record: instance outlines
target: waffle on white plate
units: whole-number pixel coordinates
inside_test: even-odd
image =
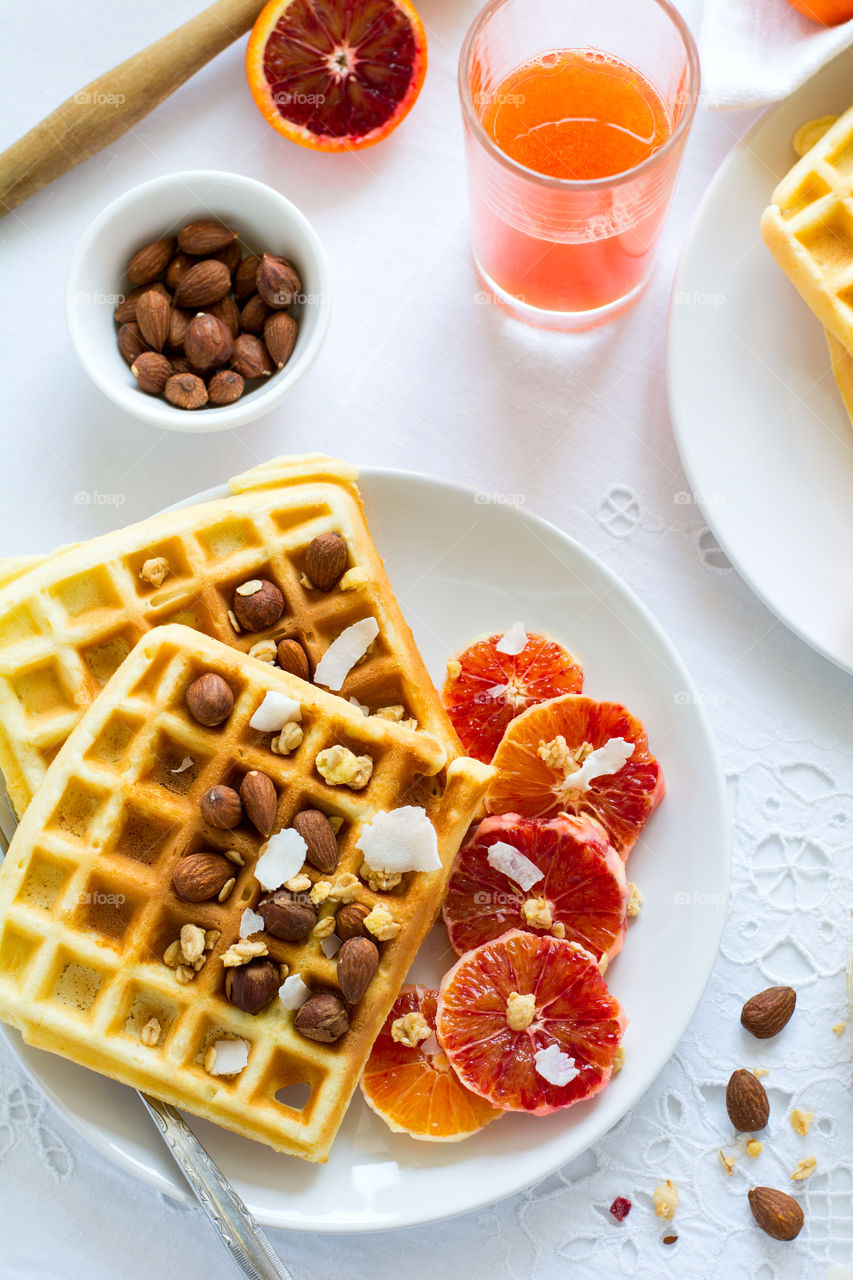
[[[230,495],[198,506],[174,510],[113,533],[61,549],[44,559],[22,557],[0,564],[0,764],[15,811],[23,814],[51,761],[87,707],[143,634],[157,625],[180,622],[247,652],[259,646],[272,661],[278,639],[298,640],[308,656],[310,673],[337,636],[352,623],[373,617],[379,633],[364,661],[352,669],[340,692],[373,710],[391,707],[434,735],[452,756],[460,746],[427,673],[370,536],[353,466],[319,454],[276,459],[229,482]],[[250,582],[271,582],[283,595],[283,616],[255,630],[238,629],[235,612],[236,590]],[[325,590],[308,576],[308,550],[316,537],[340,533],[346,549],[336,580]]]
[[[282,1151],[319,1162],[325,1159],[375,1038],[443,898],[451,863],[492,775],[492,768],[450,752],[434,736],[363,712],[334,695],[184,626],[155,628],[141,639],[79,721],[49,767],[20,824],[0,874],[0,1016],[21,1029],[25,1039]],[[358,845],[373,819],[403,807],[434,831],[438,868],[394,875],[367,867]],[[271,892],[277,868],[257,880],[258,858],[305,830],[308,861],[290,869],[289,889]],[[286,755],[276,733],[250,726],[271,692],[288,708]],[[345,982],[332,948],[338,930],[357,959],[355,978],[362,979],[377,949],[379,966],[361,994],[351,972]],[[310,987],[313,998],[295,1013],[277,993],[286,976]],[[216,786],[239,794],[238,815],[202,800]],[[303,1106],[279,1092],[299,1084],[311,1095]],[[246,774],[269,781],[254,792],[245,789]],[[248,916],[245,909],[260,908],[264,928]],[[306,810],[326,835],[303,825]],[[226,525],[247,516],[229,513]],[[177,557],[176,534],[167,547]],[[221,679],[232,692],[223,701]]]

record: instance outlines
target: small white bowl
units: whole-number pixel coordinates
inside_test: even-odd
[[[314,361],[327,332],[331,308],[330,283],[326,257],[318,235],[305,217],[291,202],[264,183],[236,174],[217,171],[195,171],[168,175],[139,185],[114,201],[92,222],[73,255],[66,286],[66,316],[72,342],[87,373],[106,396],[127,413],[163,429],[190,432],[207,432],[234,428],[266,414],[288,394]],[[291,259],[299,271],[304,293],[294,310],[299,326],[295,347],[287,364],[231,405],[190,411],[178,409],[163,398],[147,394],[138,387],[117,346],[117,328],[112,316],[119,297],[128,287],[125,272],[130,257],[140,247],[163,236],[176,233],[187,222],[206,218],[219,219],[238,230],[245,251],[275,253]]]

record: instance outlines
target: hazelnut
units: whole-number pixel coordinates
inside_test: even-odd
[[[154,351],[141,352],[131,366],[131,372],[141,390],[149,394],[160,395],[164,390],[167,382],[173,375],[172,366],[167,358],[158,352]]]
[[[307,547],[305,558],[306,573],[316,588],[325,592],[330,591],[339,581],[347,567],[349,556],[348,544],[339,532],[329,532],[316,536]]]
[[[273,893],[266,895],[259,900],[256,910],[263,917],[265,930],[274,937],[287,942],[296,942],[305,938],[313,929],[317,920],[317,913],[310,901],[299,899],[281,887]]]
[[[211,313],[202,313],[197,315],[189,322],[184,339],[184,351],[192,366],[202,372],[224,365],[230,359],[233,347],[233,341],[230,331],[224,322]]]
[[[264,838],[268,838],[272,833],[277,811],[277,794],[272,780],[265,774],[257,770],[250,770],[241,783],[239,797],[244,807],[247,818]]]
[[[293,639],[284,639],[278,642],[277,651],[277,658],[278,664],[281,669],[307,682],[310,678],[310,664],[305,650],[299,642]]]
[[[307,861],[324,875],[334,871],[337,866],[339,854],[336,838],[326,815],[319,810],[305,809],[293,817],[292,826],[304,840],[307,846]]]
[[[221,724],[230,716],[234,703],[233,691],[224,679],[216,673],[207,672],[191,683],[186,692],[186,703],[191,714],[197,722],[208,727],[212,727]]]
[[[239,795],[231,788],[220,784],[209,789],[201,798],[200,806],[203,820],[217,829],[230,830],[237,826],[242,819],[242,806]]]
[[[301,292],[301,281],[294,265],[288,260],[282,257],[265,253],[258,268],[256,276],[256,285],[258,293],[269,306],[276,309],[285,308],[291,305],[296,294]]]
[[[285,607],[284,598],[279,588],[271,581],[260,579],[253,579],[238,586],[235,591],[232,604],[233,610],[242,629],[254,632],[260,631],[272,626],[282,617]]]
[[[205,385],[201,378],[191,373],[176,373],[167,382],[165,388],[165,395],[167,400],[176,407],[187,410],[191,410],[203,407],[207,402],[208,398]]]
[[[214,406],[224,406],[236,402],[243,393],[245,383],[242,376],[230,369],[221,369],[213,375],[208,385],[208,393],[209,403]]]
[[[349,1030],[349,1020],[345,1006],[339,998],[332,994],[321,993],[311,997],[301,1006],[296,1015],[294,1027],[305,1037],[317,1041],[328,1043],[335,1041]]]
[[[233,868],[230,862],[221,855],[208,852],[200,852],[183,856],[176,865],[172,877],[172,884],[178,895],[185,900],[193,902],[207,901],[217,897],[228,880],[232,878]]]
[[[240,332],[240,311],[230,294],[208,307],[207,311],[221,321],[226,327],[231,335],[232,339],[237,337]]]
[[[280,983],[279,968],[272,960],[265,958],[253,958],[244,965],[229,968],[226,972],[225,981],[225,993],[228,1000],[242,1010],[250,1014],[256,1014],[276,996]]]
[[[358,937],[367,937],[367,932],[364,927],[364,921],[370,913],[371,908],[364,903],[354,902],[342,907],[336,915],[335,934],[345,942],[350,939]]]

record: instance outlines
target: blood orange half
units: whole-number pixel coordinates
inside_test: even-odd
[[[466,752],[485,763],[490,763],[509,723],[531,706],[565,693],[579,693],[583,687],[583,672],[578,660],[557,643],[542,635],[528,635],[527,642],[519,654],[505,654],[496,647],[503,637],[502,632],[473,643],[448,664],[450,670],[442,691],[443,701]]]
[[[421,20],[408,0],[270,0],[259,16],[252,31],[247,50],[247,77],[254,100],[269,123],[280,133],[303,146],[324,151],[356,150],[373,145],[389,134],[409,112],[421,90],[427,67],[426,37]]]
[[[622,948],[625,936],[628,889],[623,863],[605,837],[600,826],[586,818],[562,816],[549,820],[529,820],[512,814],[484,819],[460,852],[451,877],[443,912],[452,947],[460,955],[515,928],[543,934],[560,929],[567,940],[577,942],[600,960],[604,956],[611,960]],[[495,845],[508,844],[541,871],[542,877],[525,891],[504,872],[491,864],[488,857],[496,857]]]
[[[517,813],[529,818],[545,818],[564,813],[587,816],[599,822],[620,856],[625,860],[649,816],[666,793],[661,767],[651,752],[643,725],[621,705],[569,694],[531,708],[511,723],[493,760],[498,772],[487,796],[486,807],[490,813]],[[580,790],[572,778],[590,753],[620,739],[633,745],[633,753],[616,772],[595,777]]]
[[[545,1115],[595,1095],[608,1083],[626,1022],[618,1002],[609,992],[594,957],[575,943],[514,930],[465,954],[443,979],[439,993],[436,1023],[438,1040],[463,1085],[500,1109]],[[565,1083],[552,1083],[541,1073],[545,1065],[536,1061],[541,1051],[559,1055],[573,1077]]]
[[[428,1047],[434,1036],[412,1047],[393,1039],[392,1028],[397,1019],[420,1014],[434,1033],[437,992],[418,986],[404,986],[372,1048],[361,1082],[361,1088],[368,1105],[396,1132],[405,1132],[418,1139],[429,1141],[458,1141],[471,1135],[503,1113],[463,1087],[442,1051]]]

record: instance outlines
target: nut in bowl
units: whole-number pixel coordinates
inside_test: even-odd
[[[66,287],[66,314],[71,338],[83,367],[100,390],[122,410],[153,425],[170,430],[205,432],[240,426],[271,411],[295,385],[314,361],[327,331],[331,305],[329,275],[324,250],[314,228],[294,205],[271,187],[240,175],[216,171],[199,171],[156,178],[120,196],[91,224],[73,255]],[[189,274],[208,275],[220,266],[223,288],[219,299],[201,303]],[[139,289],[145,300],[142,317],[127,318],[121,301]],[[212,330],[214,317],[233,346],[225,361]],[[224,248],[210,238],[221,225],[230,236]]]

